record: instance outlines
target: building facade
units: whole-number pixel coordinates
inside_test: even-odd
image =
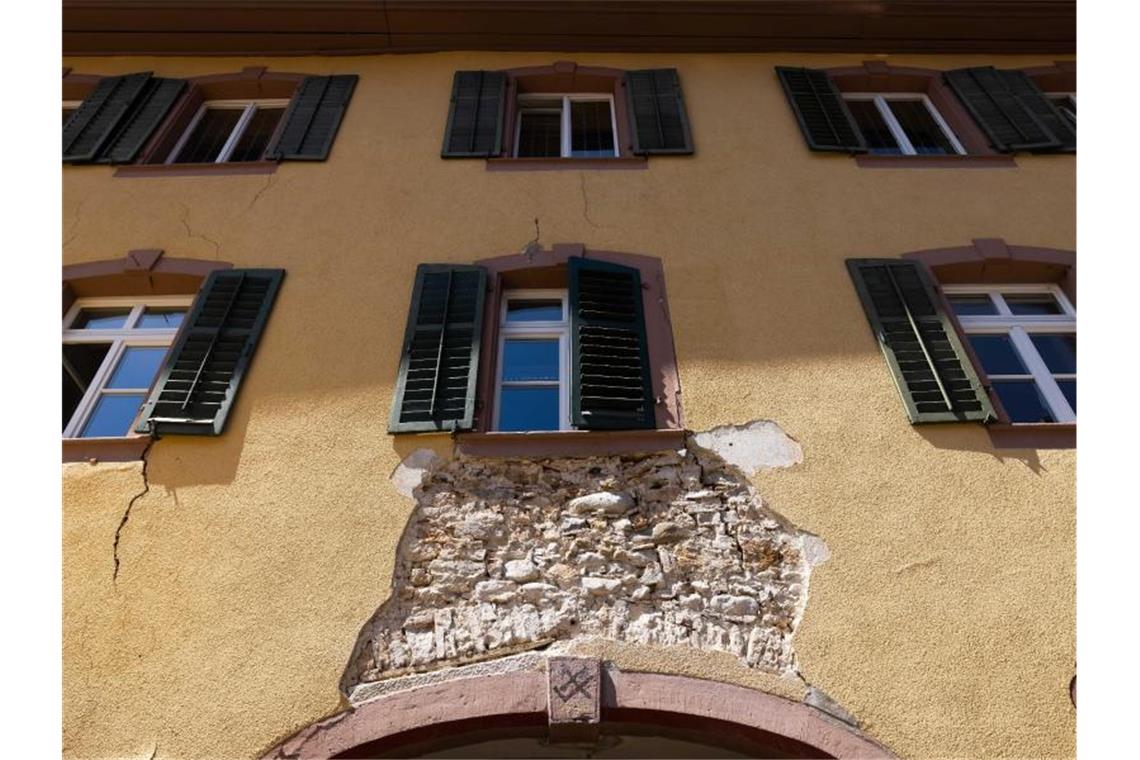
[[[64,3],[63,332],[64,751],[67,757],[315,757],[460,753],[452,756],[654,756],[1063,757],[1075,755],[1075,4],[884,3],[875,8],[809,1],[791,10],[768,3],[532,3],[524,13],[500,3],[269,3],[254,11],[229,4]]]

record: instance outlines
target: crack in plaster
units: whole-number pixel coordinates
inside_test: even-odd
[[[148,456],[151,447],[158,438],[152,435],[141,455],[142,467],[143,490],[132,497],[127,506],[116,529],[113,544],[113,560],[114,564],[112,580],[113,585],[117,585],[117,578],[120,568],[120,560],[118,552],[122,532],[130,518],[131,512],[136,502],[150,491],[148,472],[149,461]]]
[[[214,247],[216,260],[220,259],[220,243],[206,235],[192,231],[189,222],[190,208],[184,204],[180,204],[183,210],[183,214],[180,220],[184,228],[189,239],[197,238],[205,241],[209,243]]]
[[[274,174],[267,177],[266,182],[255,194],[246,208],[246,213],[252,210],[253,207],[266,191],[276,184],[277,178]]]
[[[580,188],[583,204],[583,209],[582,216],[584,220],[592,226],[596,228],[599,226],[589,217],[589,203],[586,186],[586,177],[585,173],[580,173]]]

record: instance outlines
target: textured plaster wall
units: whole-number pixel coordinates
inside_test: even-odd
[[[417,262],[464,262],[517,250],[539,230],[543,247],[560,241],[663,258],[688,424],[694,430],[762,418],[775,421],[802,446],[803,464],[752,476],[773,509],[827,542],[832,558],[816,569],[795,646],[801,674],[859,718],[870,735],[903,756],[1072,756],[1074,715],[1066,687],[1074,667],[1074,451],[993,450],[980,426],[910,427],[841,261],[998,237],[1026,245],[1075,247],[1075,176],[1072,156],[1018,156],[1016,169],[863,170],[847,157],[808,154],[771,69],[776,64],[826,66],[858,63],[869,55],[605,55],[455,53],[368,58],[270,59],[91,58],[64,61],[78,72],[110,74],[149,69],[170,76],[231,72],[252,64],[308,73],[357,73],[362,76],[328,163],[286,163],[272,176],[114,178],[109,167],[64,167],[64,264],[120,257],[130,248],[162,247],[171,256],[226,259],[238,266],[281,266],[289,273],[225,434],[217,439],[167,438],[150,450],[149,493],[137,501],[120,543],[121,574],[112,586],[112,541],[126,504],[143,489],[140,465],[74,464],[64,466],[64,746],[67,757],[252,757],[342,704],[337,684],[361,626],[382,602],[390,583],[396,546],[413,506],[387,479],[404,456],[425,445],[447,454],[448,438],[392,439],[385,429],[412,277]],[[691,158],[652,158],[644,171],[494,173],[479,162],[438,159],[453,70],[545,64],[569,57],[585,65],[679,68],[698,154]],[[763,687],[735,657],[596,642],[590,653],[615,659],[623,668],[681,672]],[[938,67],[1048,64],[1045,57],[897,56],[892,64]]]

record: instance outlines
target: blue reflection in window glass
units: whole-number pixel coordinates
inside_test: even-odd
[[[1076,380],[1056,380],[1057,384],[1074,412],[1075,413],[1077,409],[1077,385]]]
[[[1049,411],[1038,390],[1035,381],[999,381],[992,384],[997,392],[1003,406],[1013,422],[1055,422],[1054,418]]]
[[[558,339],[532,340],[505,340],[502,367],[502,378],[504,382],[550,380],[555,381],[559,380]]]
[[[124,326],[131,311],[130,307],[109,309],[81,309],[75,320],[71,325],[71,329],[116,329]]]
[[[145,389],[149,387],[167,350],[165,347],[128,347],[124,352],[106,387],[120,389]]]
[[[1013,315],[1058,315],[1063,313],[1060,306],[1052,295],[1048,294],[1003,294],[1006,303]]]
[[[1030,337],[1046,365],[1052,373],[1076,373],[1076,336],[1072,334],[1032,334]]]
[[[949,301],[955,313],[960,316],[981,315],[997,315],[998,311],[991,298],[986,295],[950,295]]]
[[[506,321],[511,323],[518,322],[541,321],[562,321],[562,303],[560,299],[509,299],[507,308]]]
[[[559,429],[559,387],[502,387],[499,416],[499,430],[504,431],[534,431]]]
[[[1010,374],[1029,374],[1016,352],[1010,339],[1007,335],[970,335],[969,340],[986,373],[993,375]]]
[[[80,437],[118,437],[126,435],[130,432],[131,425],[143,402],[144,396],[140,394],[129,395],[105,395],[100,398]]]
[[[136,327],[146,329],[169,329],[179,327],[186,313],[185,309],[157,308],[147,308],[142,315]]]

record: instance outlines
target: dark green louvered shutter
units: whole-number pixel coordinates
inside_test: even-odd
[[[677,71],[671,68],[627,71],[624,81],[633,133],[633,153],[637,155],[672,154],[692,154],[694,151],[689,124]]]
[[[1076,150],[1076,133],[1075,128],[1028,75],[1019,70],[1004,70],[1000,72],[1010,90],[1024,107],[1034,114],[1037,118],[1061,144],[1056,150],[1063,152],[1071,152]]]
[[[284,116],[284,125],[276,144],[266,153],[269,158],[287,160],[326,160],[348,104],[358,80],[358,75],[308,76],[301,83]]]
[[[944,78],[988,137],[996,150],[1006,152],[1021,150],[1048,150],[1062,148],[1063,142],[1037,114],[1043,111],[1049,112],[1058,123],[1064,120],[1032,84],[1015,75],[1022,72],[1000,71],[990,67],[976,67],[945,72]]]
[[[127,163],[133,161],[146,142],[164,119],[187,86],[186,80],[152,77],[147,83],[134,108],[121,122],[117,131],[100,152],[98,161],[106,163]]]
[[[501,154],[502,137],[507,78],[505,73],[497,71],[457,71],[454,76],[449,111],[442,152],[442,157],[490,157]]]
[[[407,432],[469,430],[473,428],[475,393],[481,338],[486,280],[486,270],[476,266],[420,264],[417,268],[389,428],[392,433]]]
[[[258,343],[284,275],[283,269],[233,269],[212,272],[202,287],[172,349],[169,353],[150,397],[145,406],[137,431],[164,434],[220,435],[242,380]]]
[[[824,71],[804,68],[776,67],[776,72],[809,148],[814,151],[821,151],[854,153],[867,151],[866,143],[839,91]]]
[[[847,266],[868,319],[890,368],[912,424],[960,421],[984,421],[994,416],[988,398],[921,265],[915,262],[896,259],[847,259]]]
[[[151,75],[150,71],[122,76],[102,78],[91,94],[83,102],[64,126],[62,143],[63,161],[73,163],[94,161],[143,94]]]
[[[651,429],[655,427],[655,407],[652,387],[639,272],[636,268],[572,256],[569,260],[569,304],[571,328],[571,422],[578,429]]]

